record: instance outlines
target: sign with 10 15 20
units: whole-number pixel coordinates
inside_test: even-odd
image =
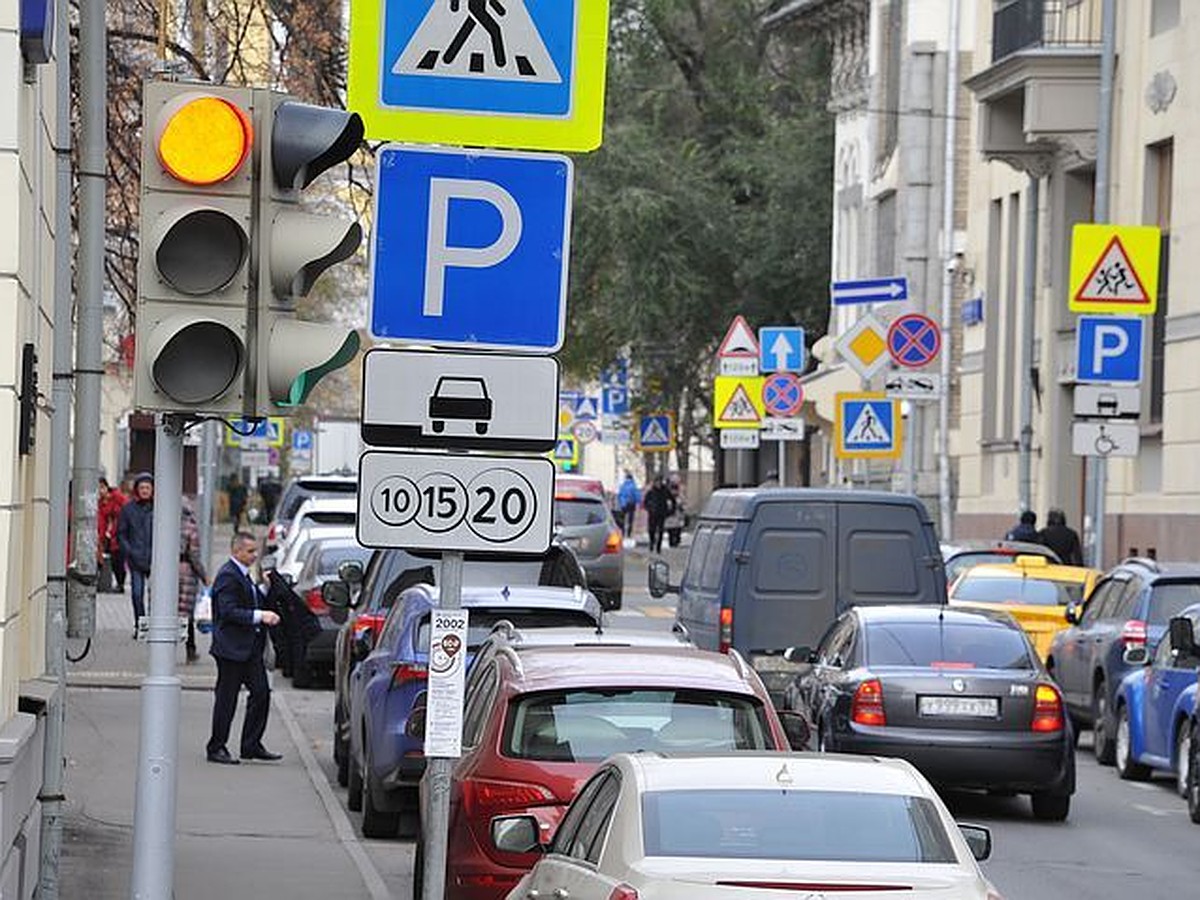
[[[554,465],[550,460],[538,457],[458,456],[432,453],[368,452],[361,457],[357,525],[359,543],[368,547],[387,548],[391,547],[465,552],[486,550],[523,554],[542,554],[549,548],[552,534],[552,511],[546,499],[553,496]]]

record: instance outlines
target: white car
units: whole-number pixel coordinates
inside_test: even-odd
[[[623,754],[610,758],[577,794],[544,855],[508,895],[508,900],[563,897],[579,900],[725,900],[735,897],[795,900],[800,897],[906,898],[910,900],[1001,900],[975,862],[990,855],[991,837],[986,828],[956,824],[925,777],[903,760],[814,754],[743,754],[703,757],[675,757],[658,754]],[[501,852],[539,852],[540,825],[532,816],[509,816],[492,819],[492,841]]]
[[[264,558],[261,566],[265,569],[273,568],[280,574],[294,581],[298,578],[313,549],[323,541],[334,539],[355,539],[355,529],[353,525],[313,525],[301,529],[296,533],[289,536],[289,541],[280,547],[276,553]]]
[[[336,526],[348,527],[350,531],[354,530],[357,514],[357,496],[351,495],[335,497],[311,497],[302,503],[291,520],[286,533],[275,549],[273,554],[278,561],[282,561],[288,553],[289,548],[302,533],[315,527]]]

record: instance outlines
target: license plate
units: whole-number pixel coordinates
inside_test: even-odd
[[[940,717],[997,718],[999,713],[999,701],[995,698],[979,698],[948,696],[921,696],[919,700],[918,713],[923,716]]]

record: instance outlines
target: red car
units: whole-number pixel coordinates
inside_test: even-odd
[[[639,751],[696,752],[788,750],[788,737],[757,674],[735,653],[717,654],[686,646],[522,645],[519,638],[493,652],[482,652],[470,675],[465,702],[463,754],[452,771],[446,900],[502,900],[538,859],[539,855],[500,852],[492,842],[490,824],[495,816],[525,814],[537,817],[547,842],[579,787],[614,753]],[[419,895],[424,863],[423,838],[418,842],[414,881]],[[427,785],[422,782],[423,808]]]

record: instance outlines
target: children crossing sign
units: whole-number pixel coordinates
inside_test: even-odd
[[[601,143],[609,10],[609,0],[351,0],[348,107],[360,114],[370,139],[525,149],[591,151]]]
[[[1161,233],[1159,228],[1151,226],[1118,226],[1094,224],[1076,224],[1072,233],[1069,308],[1072,312],[1152,315],[1157,307],[1158,282]]]
[[[899,459],[902,447],[902,428],[899,402],[888,398],[882,393],[838,393],[836,397],[835,416],[836,454],[839,459]]]
[[[750,377],[718,376],[714,382],[714,420],[717,428],[759,428],[765,414],[763,398],[763,388],[764,378],[760,376]]]

